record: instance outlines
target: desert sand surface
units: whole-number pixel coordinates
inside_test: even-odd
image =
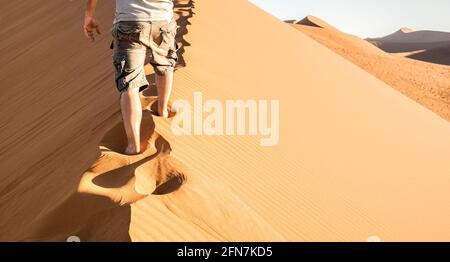
[[[152,115],[155,99],[153,86],[142,94],[144,117],[142,128],[144,154],[132,157],[122,155],[125,134],[121,125],[118,96],[114,86],[109,33],[113,12],[113,1],[99,1],[98,19],[104,32],[93,45],[84,39],[81,28],[83,1],[51,1],[37,0],[32,3],[1,0],[1,17],[11,22],[0,30],[2,96],[0,103],[1,126],[0,240],[33,241],[64,240],[74,234],[84,241],[365,241],[369,238],[385,241],[413,241],[450,240],[449,176],[450,126],[448,122],[327,48],[244,0],[215,0],[177,1],[176,13],[181,26],[180,35],[182,63],[175,74],[174,99],[192,100],[193,92],[203,92],[204,99],[278,99],[280,104],[280,144],[274,147],[261,147],[256,136],[175,136],[171,130],[171,122]]]
[[[450,120],[450,67],[434,63],[439,59],[443,62],[448,61],[447,48],[442,48],[428,51],[408,52],[394,55],[384,52],[361,38],[351,35],[342,32],[316,17],[307,17],[300,22],[292,25],[294,27],[363,69],[409,97],[433,111],[445,119]],[[428,60],[433,63],[428,63],[405,58],[423,58],[417,60]],[[328,26],[311,26],[311,24],[326,25]],[[410,32],[406,29],[402,29],[402,32]]]

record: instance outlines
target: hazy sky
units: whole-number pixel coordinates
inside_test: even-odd
[[[450,0],[249,0],[275,16],[283,20],[294,19],[299,19],[309,15],[313,15],[322,19],[341,30],[345,32],[357,35],[361,37],[368,37],[383,36],[391,33],[403,27],[407,27],[417,30],[422,30],[426,29],[431,30],[450,31]]]

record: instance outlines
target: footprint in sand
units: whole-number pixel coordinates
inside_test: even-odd
[[[170,155],[171,149],[168,141],[155,132],[155,123],[154,121],[157,97],[142,97],[143,113],[143,118],[141,126],[141,154],[133,156],[128,156],[118,152],[123,152],[127,142],[125,131],[121,121],[104,136],[100,144],[100,156],[88,170],[83,174],[78,188],[78,192],[106,197],[120,205],[125,205],[130,204],[142,199],[151,194],[167,194],[176,190],[183,184],[186,179],[185,173],[182,170],[175,162]]]

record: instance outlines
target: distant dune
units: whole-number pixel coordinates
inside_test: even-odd
[[[387,52],[394,53],[398,53],[415,51],[420,50],[428,50],[436,48],[443,47],[450,45],[450,32],[428,31],[413,31],[412,29],[404,28],[396,32],[387,36],[379,38],[372,38],[366,39],[370,42]]]
[[[408,58],[410,58],[427,62],[445,65],[450,65],[450,45],[447,46],[441,47],[440,47],[428,50],[425,50],[417,52],[413,54],[407,55]]]
[[[173,119],[165,120],[154,115],[155,89],[153,85],[143,92],[142,155],[123,156],[125,133],[122,126],[117,93],[114,86],[109,34],[114,12],[114,1],[99,1],[98,19],[104,34],[91,44],[84,38],[81,28],[84,1],[14,1],[0,0],[2,21],[10,21],[1,30],[0,74],[2,93],[0,97],[0,241],[64,241],[73,234],[85,241],[364,241],[375,238],[384,241],[450,241],[450,210],[448,206],[450,180],[448,158],[450,154],[450,123],[397,91],[390,86],[315,41],[244,0],[176,0],[176,16],[181,27],[178,37],[182,62],[175,74],[174,100],[182,98],[193,105],[193,92],[201,92],[206,99],[278,100],[280,105],[280,142],[275,147],[260,147],[260,136],[177,136],[170,130]],[[385,69],[386,74],[403,74],[393,69],[398,67],[428,79],[434,77],[435,67],[426,67],[425,71],[395,63],[402,60],[393,60],[393,65],[371,64]],[[448,70],[442,69],[440,80],[447,77]],[[342,36],[334,46],[349,39]],[[425,99],[423,90],[416,90]],[[154,76],[149,69],[149,81]]]
[[[405,28],[401,28],[399,31],[399,33],[407,34],[410,33],[414,32],[414,30],[410,28],[404,27]]]
[[[331,26],[326,27],[330,29],[319,28],[314,26],[292,25],[292,26],[311,37],[320,43],[334,51],[406,95],[432,110],[444,118],[450,121],[450,91],[448,87],[450,86],[450,72],[448,67],[415,61],[386,53],[364,40],[341,32]],[[417,53],[414,54],[406,53],[402,55],[421,60],[446,63],[449,56],[445,53],[449,50],[445,48],[440,48],[429,52]],[[320,19],[316,18],[314,20],[321,24],[326,24],[326,22],[320,22]],[[407,29],[402,29],[402,32],[411,32]]]
[[[336,30],[338,30],[324,21],[316,17],[312,16],[308,16],[303,19],[295,23],[295,24],[304,25],[322,28],[332,30],[330,29]]]
[[[360,52],[366,54],[368,53],[381,55],[385,53],[378,48],[374,46],[368,42],[353,35],[343,33],[331,25],[320,19],[316,17],[312,16],[308,16],[293,25],[297,29],[307,32],[321,38],[334,46],[335,49],[344,48],[351,48],[353,52]]]
[[[292,24],[290,23],[294,23],[298,20],[286,20],[283,22],[288,23]]]
[[[415,31],[411,29],[407,28],[403,28],[398,31],[390,35],[380,38],[375,38],[375,40],[386,42],[401,43],[424,43],[443,42],[450,41],[450,33],[446,32],[432,31],[428,30],[422,31]]]

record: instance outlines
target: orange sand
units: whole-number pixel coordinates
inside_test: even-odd
[[[64,240],[71,235],[80,236],[81,240],[139,241],[364,241],[374,235],[385,241],[450,240],[450,211],[448,207],[449,187],[450,124],[348,61],[244,0],[178,0],[177,15],[181,21],[182,63],[176,74],[174,99],[192,99],[192,92],[200,91],[207,97],[217,99],[280,99],[280,143],[277,147],[261,148],[258,137],[242,136],[236,137],[174,136],[170,130],[170,122],[153,116],[150,111],[154,102],[153,87],[143,93],[144,109],[143,133],[145,153],[137,158],[119,155],[124,143],[117,93],[113,85],[110,44],[111,37],[106,31],[112,20],[113,6],[112,1],[100,1],[98,17],[105,34],[93,45],[83,38],[80,25],[83,1],[51,1],[37,0],[32,3],[2,2],[1,16],[12,23],[1,30],[0,59],[3,92],[1,98],[1,133],[0,240]],[[119,206],[112,201],[123,203],[141,199],[130,206]],[[154,189],[156,195],[143,197]]]

